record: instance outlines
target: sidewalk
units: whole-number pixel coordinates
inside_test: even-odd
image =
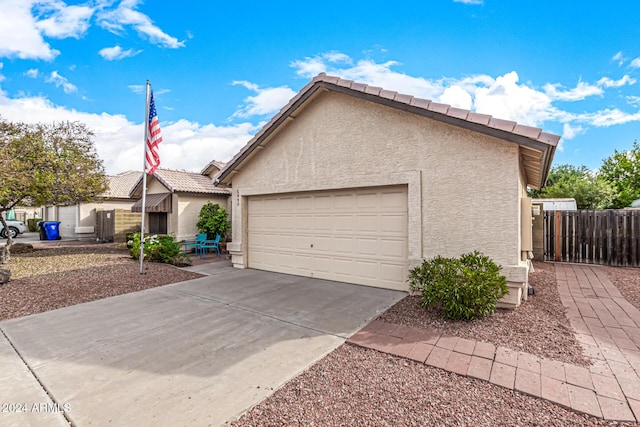
[[[580,412],[609,420],[633,422],[640,419],[640,378],[635,370],[640,371],[640,312],[623,298],[601,269],[597,266],[556,264],[556,277],[562,302],[567,309],[567,315],[585,354],[592,359],[593,365],[588,368],[560,362],[478,341],[443,335],[437,331],[397,325],[375,320],[349,339],[349,343],[410,359],[465,376],[469,376],[553,402]]]

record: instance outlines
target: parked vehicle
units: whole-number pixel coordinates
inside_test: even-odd
[[[4,229],[4,226],[0,222],[0,237],[4,238],[8,238],[10,232],[12,238],[14,238],[21,234],[25,233],[27,231],[27,227],[25,223],[21,221],[10,220],[6,220],[8,231]]]

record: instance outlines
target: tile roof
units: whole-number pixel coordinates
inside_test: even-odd
[[[229,189],[216,187],[213,183],[212,179],[206,176],[196,172],[158,168],[153,175],[153,176],[171,192],[205,194],[217,194],[226,195],[231,194]],[[140,187],[142,183],[142,175],[140,175],[130,194],[134,194]]]
[[[107,198],[130,198],[129,194],[137,182],[141,175],[141,172],[137,171],[129,171],[107,177],[109,185],[107,190],[100,196]]]
[[[209,175],[215,170],[219,171],[223,169],[226,165],[227,163],[214,160],[213,160],[203,168],[201,172],[202,175]]]
[[[539,128],[522,125],[515,122],[494,118],[489,115],[476,113],[469,110],[462,109],[407,95],[321,73],[315,77],[297,94],[248,142],[220,172],[215,179],[216,184],[224,182],[237,166],[279,126],[319,89],[323,88],[355,96],[444,122],[520,144],[523,149],[522,159],[528,174],[528,184],[538,189],[545,183],[560,136],[543,131]]]

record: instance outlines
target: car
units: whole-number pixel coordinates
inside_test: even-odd
[[[9,233],[4,228],[3,224],[0,221],[0,237],[4,238],[8,238],[10,232],[12,238],[14,238],[21,234],[25,233],[27,231],[27,227],[25,223],[21,221],[10,220],[6,220],[7,226]]]

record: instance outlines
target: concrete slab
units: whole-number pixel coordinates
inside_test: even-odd
[[[239,415],[342,343],[374,317],[407,294],[400,292],[257,271],[228,269],[223,267],[208,277],[61,309],[32,316],[0,322],[0,326],[56,401],[69,404],[67,415],[76,425],[219,425]],[[11,385],[7,393],[10,397],[20,392],[21,383]],[[4,425],[4,414],[0,414],[0,424]]]
[[[0,421],[0,425],[8,427],[19,426],[68,426],[68,423],[62,414],[64,407],[53,402],[3,334],[0,333],[0,377]]]

